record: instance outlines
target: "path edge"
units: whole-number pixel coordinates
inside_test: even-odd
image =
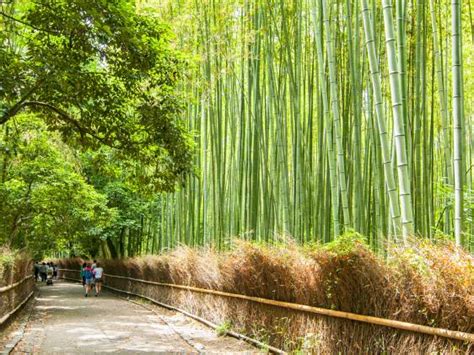
[[[106,285],[102,286],[114,292],[121,293],[147,300],[157,305],[170,310],[176,311],[185,315],[201,323],[214,330],[215,330],[219,327],[217,325],[211,322],[193,314],[179,308],[160,302],[146,296],[127,291],[122,290]],[[255,339],[249,337],[245,335],[232,331],[225,331],[224,335],[230,336],[237,339],[242,340],[253,345],[258,347],[259,349],[266,350],[273,354],[284,355],[288,354],[285,351],[261,342]],[[81,281],[77,279],[70,278],[64,276],[60,277],[65,280],[72,281],[77,283],[81,283]],[[136,303],[128,298],[121,297],[133,303]]]
[[[19,329],[17,330],[18,334],[12,338],[12,340],[5,345],[0,353],[0,355],[8,355],[11,353],[24,337],[26,327],[30,320],[31,316],[33,312],[33,305],[25,316],[23,320],[20,321]],[[39,291],[37,288],[31,292],[25,300],[12,311],[8,318],[2,326],[6,328],[10,325],[6,325],[6,323],[13,323],[16,317],[20,314],[22,310],[25,310],[28,305],[35,302],[35,298],[39,295]]]

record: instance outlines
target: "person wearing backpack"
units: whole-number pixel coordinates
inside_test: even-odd
[[[94,278],[92,270],[90,263],[89,262],[83,270],[83,276],[85,280],[85,297],[88,297],[90,291],[93,283],[93,278]]]
[[[83,287],[85,288],[86,283],[84,275],[84,269],[86,268],[87,264],[85,263],[83,263],[80,269],[80,275],[82,282]]]

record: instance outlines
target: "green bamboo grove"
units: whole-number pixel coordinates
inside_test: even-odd
[[[412,0],[207,0],[149,1],[140,2],[140,11],[158,14],[170,23],[176,35],[175,45],[191,54],[193,65],[183,90],[189,95],[185,115],[197,143],[196,174],[187,179],[185,187],[172,194],[163,194],[160,214],[156,226],[156,248],[167,248],[178,244],[228,246],[234,236],[252,240],[272,242],[288,235],[300,242],[327,242],[347,230],[354,230],[368,237],[373,248],[381,248],[388,242],[402,243],[414,236],[434,237],[440,234],[451,235],[458,245],[474,248],[473,137],[472,107],[474,84],[466,79],[472,77],[474,64],[472,10],[468,1]]]

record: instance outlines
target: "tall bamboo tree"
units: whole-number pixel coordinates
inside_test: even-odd
[[[327,149],[329,169],[329,175],[331,187],[331,199],[334,235],[336,236],[340,234],[339,223],[339,196],[337,180],[336,163],[337,159],[335,155],[333,139],[333,126],[329,110],[329,105],[327,91],[327,83],[325,73],[325,62],[323,56],[323,46],[321,28],[320,30],[322,13],[317,10],[321,8],[316,4],[321,0],[313,0],[313,19],[315,31],[315,44],[317,53],[318,65],[318,70],[320,86],[323,110],[322,110],[325,121],[325,136],[327,140]]]
[[[446,184],[452,184],[452,176],[453,174],[452,169],[450,147],[449,124],[448,101],[446,89],[446,79],[443,70],[443,60],[440,46],[436,16],[434,0],[430,0],[430,10],[432,26],[433,46],[438,87],[440,111],[442,119],[443,149],[443,157],[444,161],[443,172],[443,182]],[[446,204],[444,230],[448,235],[450,232],[450,215],[449,200],[445,199],[444,203]]]
[[[452,53],[453,103],[453,125],[454,155],[453,159],[454,165],[454,183],[455,195],[454,218],[454,229],[456,244],[460,247],[462,240],[463,204],[463,178],[464,174],[463,167],[463,99],[462,57],[461,18],[461,0],[452,0],[451,6],[452,28]]]
[[[388,66],[390,81],[390,88],[392,103],[395,149],[397,160],[399,187],[399,192],[401,208],[402,224],[402,231],[405,238],[414,232],[413,223],[413,213],[410,188],[407,156],[406,141],[403,119],[403,110],[401,98],[400,74],[398,70],[398,64],[395,46],[395,40],[392,13],[392,5],[390,0],[382,0],[386,48],[388,60]]]
[[[361,0],[361,6],[366,43],[367,50],[369,61],[371,78],[375,100],[375,106],[377,121],[377,125],[379,132],[384,170],[385,179],[389,196],[390,210],[395,235],[400,235],[401,230],[400,211],[396,185],[391,165],[391,157],[389,145],[389,137],[385,121],[386,120],[384,112],[382,91],[381,90],[380,73],[375,45],[372,21],[370,15],[370,11],[368,7],[367,0]]]
[[[331,32],[332,32],[326,0],[321,0],[321,7],[325,32],[326,46],[326,50],[328,59],[329,73],[329,80],[331,99],[331,103],[333,118],[333,127],[335,132],[336,140],[337,163],[339,180],[339,185],[341,196],[344,219],[343,223],[346,228],[351,226],[350,214],[348,201],[347,186],[345,162],[345,157],[342,136],[340,117],[340,111],[338,93],[338,86],[336,76],[336,68],[335,57]]]

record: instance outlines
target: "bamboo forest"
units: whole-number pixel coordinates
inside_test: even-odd
[[[133,318],[132,302],[165,307],[205,324],[211,335],[197,343],[162,313],[157,317],[178,336],[174,341],[152,336],[146,339],[97,341],[96,352],[170,352],[373,353],[472,353],[474,343],[474,2],[467,0],[0,0],[0,333],[0,349],[14,353],[52,353],[70,348],[72,353],[86,352],[78,339],[34,340],[34,322],[43,297],[61,300],[74,309],[86,301],[73,295],[105,289],[103,301],[118,302],[124,292]],[[47,317],[60,321],[73,316],[53,310]],[[90,265],[96,284],[90,289],[86,270]],[[104,303],[102,311],[109,318],[115,306]],[[48,325],[52,333],[66,334],[69,330]],[[193,325],[188,321],[182,328],[193,334]],[[121,323],[110,318],[111,330]],[[20,337],[13,337],[15,329],[23,329]]]

